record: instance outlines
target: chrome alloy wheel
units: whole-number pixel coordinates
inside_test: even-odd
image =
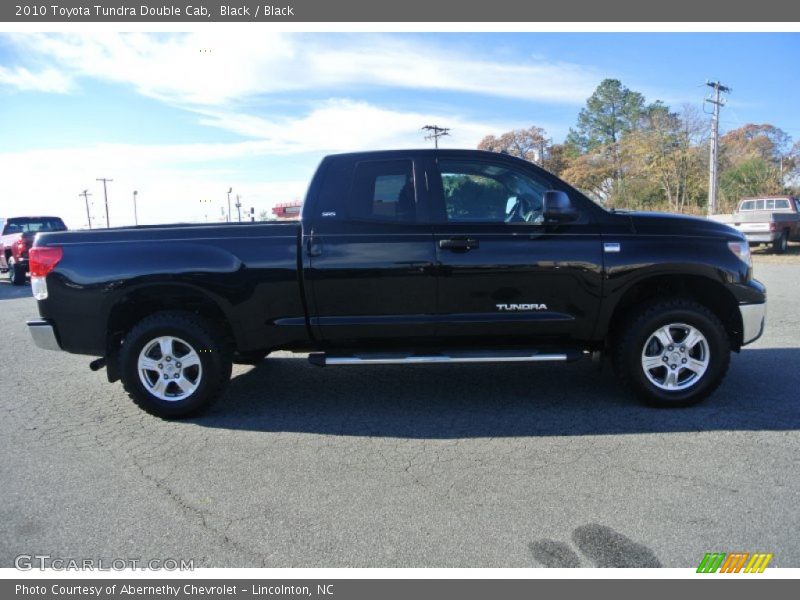
[[[710,360],[710,351],[708,342],[703,334],[695,327],[682,323],[673,323],[661,327],[651,334],[644,345],[641,356],[641,365],[648,380],[658,388],[668,391],[677,391],[686,389],[696,384],[707,371]]]
[[[139,354],[137,365],[140,381],[148,392],[160,400],[169,401],[183,400],[191,396],[200,384],[202,376],[202,365],[197,351],[189,344],[180,338],[169,336],[161,336],[146,343]]]

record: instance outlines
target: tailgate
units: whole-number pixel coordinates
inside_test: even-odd
[[[771,223],[767,222],[743,222],[741,223],[734,223],[735,228],[745,234],[750,233],[763,233],[771,231]]]

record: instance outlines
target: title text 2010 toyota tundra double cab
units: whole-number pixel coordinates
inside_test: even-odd
[[[106,366],[109,381],[120,380],[138,405],[159,416],[175,417],[194,413],[220,395],[235,361],[258,360],[277,348],[310,353],[310,361],[319,366],[511,361],[516,362],[569,361],[591,353],[609,352],[622,381],[646,401],[664,406],[690,405],[716,389],[728,368],[730,352],[758,338],[765,324],[765,287],[753,279],[748,246],[742,235],[726,225],[702,219],[668,215],[608,212],[559,179],[532,164],[506,155],[474,151],[422,150],[348,154],[325,157],[311,182],[300,223],[165,226],[39,234],[31,253],[32,284],[41,317],[28,323],[35,342],[43,347],[100,357],[92,367]]]

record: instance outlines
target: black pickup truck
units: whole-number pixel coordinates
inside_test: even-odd
[[[357,153],[329,156],[322,161],[308,189],[300,223],[160,226],[39,234],[31,251],[32,286],[41,317],[27,322],[35,342],[41,347],[94,356],[93,369],[106,368],[109,381],[119,380],[139,406],[162,417],[178,417],[198,411],[219,396],[230,375],[232,362],[256,362],[278,349],[310,353],[309,360],[318,366],[391,364],[566,361],[609,354],[622,381],[645,401],[664,406],[689,405],[707,396],[718,386],[728,367],[730,353],[761,336],[765,320],[766,288],[753,278],[748,245],[741,233],[714,221],[682,216],[606,211],[563,181],[532,164],[506,155],[468,150],[423,150]]]

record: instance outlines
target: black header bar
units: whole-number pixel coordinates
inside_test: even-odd
[[[644,2],[640,0],[572,0],[565,2],[546,0],[493,0],[486,2],[471,0],[402,0],[391,2],[371,0],[276,0],[272,2],[200,0],[195,1],[147,0],[13,0],[0,3],[0,21],[7,22],[96,22],[110,23],[155,22],[460,22],[705,22],[800,22],[800,3],[783,0],[762,0],[755,2],[736,0],[720,3],[715,0],[671,0],[667,2]]]

